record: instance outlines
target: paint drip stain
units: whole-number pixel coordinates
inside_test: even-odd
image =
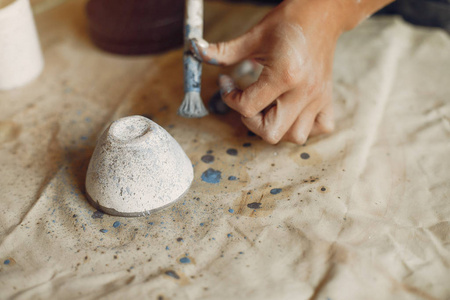
[[[208,155],[203,155],[201,158],[201,160],[205,163],[206,163],[210,164],[214,162],[215,158],[213,155],[207,154]]]
[[[107,229],[100,229],[100,232],[105,233],[109,232],[108,231]]]
[[[180,279],[180,277],[175,271],[169,270],[165,272],[165,274],[171,277],[176,279]]]
[[[226,150],[226,153],[232,156],[237,156],[238,152],[237,150],[233,148],[230,148]]]
[[[255,202],[247,204],[247,207],[253,209],[260,209],[261,207],[261,203],[257,202]]]
[[[188,257],[184,257],[179,260],[181,262],[179,263],[187,264],[191,263],[191,261]]]
[[[216,184],[220,182],[221,178],[221,171],[215,170],[211,168],[210,168],[203,172],[201,176],[202,181],[213,184]]]
[[[235,176],[230,176],[229,175],[228,180],[233,181],[237,180],[237,177]]]
[[[304,152],[302,153],[301,153],[300,157],[305,160],[309,159],[310,157],[310,155],[308,153]]]
[[[12,262],[8,259],[7,259],[4,261],[4,265],[8,265]]]
[[[97,210],[97,211],[94,212],[91,217],[94,219],[102,219],[104,214],[103,212]]]
[[[270,193],[274,195],[278,194],[283,190],[280,188],[273,188],[275,189],[271,189],[270,192]]]
[[[113,227],[116,228],[120,226],[121,225],[120,221],[117,221],[113,223]]]
[[[231,213],[234,213],[234,209],[229,208],[231,209],[227,210]]]

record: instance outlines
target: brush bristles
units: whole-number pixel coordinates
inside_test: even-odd
[[[186,92],[185,96],[181,105],[178,110],[178,115],[179,115],[186,118],[200,118],[205,116],[209,114],[205,107],[199,93],[197,92]]]

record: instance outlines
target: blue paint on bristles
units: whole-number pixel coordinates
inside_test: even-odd
[[[186,0],[185,32],[184,43],[184,54],[183,58],[184,70],[184,89],[185,95],[182,103],[178,110],[178,114],[183,117],[192,118],[199,118],[207,115],[208,113],[204,105],[200,95],[201,87],[201,82],[202,66],[200,61],[195,58],[189,49],[190,41],[193,38],[201,38],[203,31],[203,0]]]

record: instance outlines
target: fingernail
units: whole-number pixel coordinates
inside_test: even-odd
[[[222,75],[219,75],[219,81],[220,91],[222,98],[224,97],[236,89],[235,83],[234,82],[230,76],[224,75],[220,74]]]
[[[202,38],[197,38],[195,39],[199,47],[203,48],[207,48],[209,47],[209,43],[205,40]]]
[[[196,39],[190,39],[190,48],[191,52],[195,58],[202,62],[203,60],[202,56],[200,54],[198,44]]]

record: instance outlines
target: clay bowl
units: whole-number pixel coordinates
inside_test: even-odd
[[[89,21],[89,29],[90,35],[94,43],[100,48],[106,51],[118,54],[131,55],[154,54],[178,47],[183,44],[184,5],[185,1],[181,0],[166,0],[162,1],[152,0],[125,1],[121,0],[90,0],[86,6],[87,17]]]
[[[88,198],[93,206],[108,214],[120,216],[143,216],[169,205],[176,201],[188,190],[193,179],[193,168],[191,162],[181,147],[171,135],[161,127],[152,121],[142,116],[130,116],[115,121],[108,127],[99,139],[89,164],[86,179],[86,190]]]

